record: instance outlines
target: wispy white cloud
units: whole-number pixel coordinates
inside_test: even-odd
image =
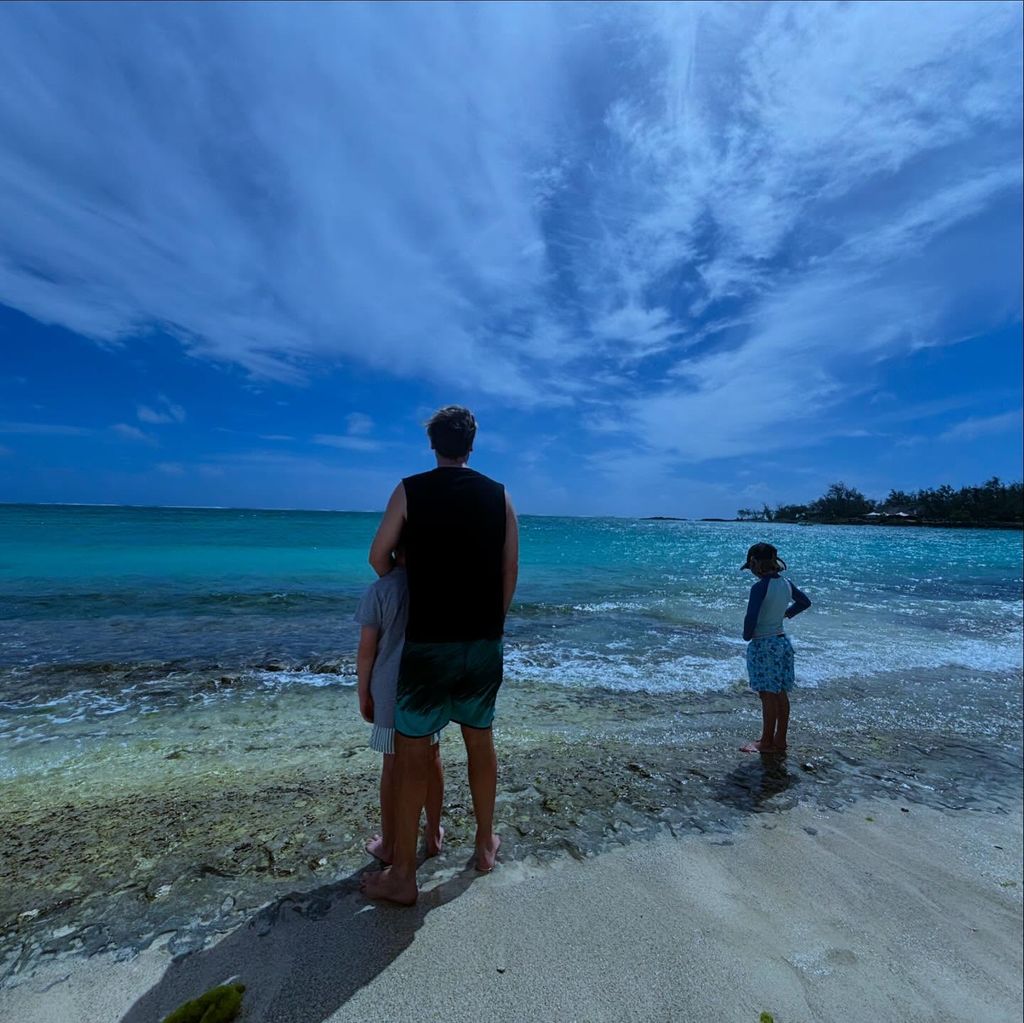
[[[382,446],[380,442],[360,436],[324,434],[317,434],[312,439],[314,444],[359,452],[371,452],[378,451]]]
[[[347,432],[343,434],[333,434],[321,433],[313,436],[312,442],[317,445],[357,452],[376,452],[385,447],[381,441],[369,436],[374,427],[373,418],[361,412],[352,412],[345,417]]]
[[[536,390],[481,315],[517,315],[525,295],[544,283],[543,241],[524,162],[561,114],[548,107],[560,84],[555,15],[538,8],[526,24],[512,11],[411,5],[389,11],[386,33],[373,6],[127,8],[41,6],[0,12],[0,123],[6,142],[0,177],[4,241],[0,263],[0,298],[45,322],[57,322],[104,342],[119,343],[153,325],[172,332],[195,354],[240,364],[255,374],[295,381],[322,362],[350,358],[386,371],[446,380],[458,374],[485,390],[528,401]]]
[[[939,439],[945,441],[969,441],[982,437],[1011,431],[1020,432],[1024,423],[1024,412],[1019,410],[985,417],[971,417],[956,424],[942,433]]]
[[[151,405],[137,405],[137,414],[139,421],[150,424],[157,424],[180,423],[186,419],[186,414],[183,407],[173,402],[164,395],[160,395],[155,403]]]
[[[662,25],[666,59],[657,102],[617,104],[610,124],[630,156],[627,167],[646,167],[648,215],[634,222],[625,247],[608,246],[594,272],[654,288],[667,269],[686,265],[658,258],[669,227],[677,236],[676,250],[707,248],[689,263],[700,283],[690,285],[691,311],[703,318],[723,299],[744,300],[746,324],[713,346],[685,352],[669,374],[678,382],[647,386],[623,403],[622,429],[691,461],[794,446],[850,429],[835,412],[875,386],[874,364],[922,346],[958,340],[968,324],[988,327],[1019,318],[1019,224],[1011,217],[1005,230],[949,243],[953,231],[1001,203],[1013,202],[1020,189],[1020,12],[1007,5],[807,5],[733,8],[696,21],[696,42],[681,49],[670,41],[684,12],[660,5],[653,13]]]
[[[353,412],[346,417],[347,431],[349,435],[356,436],[366,435],[372,431],[374,424],[371,417],[363,413],[357,412]]]
[[[13,421],[0,422],[0,433],[45,436],[87,436],[95,432],[89,428],[72,425]]]
[[[153,445],[157,443],[156,439],[139,428],[129,424],[118,423],[111,426],[111,431],[121,438],[132,441]]]
[[[1017,392],[1013,387],[1003,391],[985,391],[968,393],[964,392],[950,397],[925,401],[900,402],[897,406],[877,415],[874,420],[877,424],[915,422],[932,418],[961,410],[977,403],[987,404],[1002,403],[1013,398]]]
[[[487,397],[509,406],[571,405],[654,472],[676,472],[681,463],[808,444],[830,433],[866,429],[886,410],[870,403],[880,364],[1019,318],[1021,9],[1016,3],[903,4],[397,5],[384,10],[370,5],[153,5],[114,10],[102,5],[0,6],[0,219],[0,301],[110,345],[126,345],[155,327],[171,333],[193,354],[290,383],[346,362]],[[354,411],[339,434],[317,434],[313,443],[354,451],[378,450],[370,417]],[[181,422],[185,411],[164,398],[137,408],[143,423]]]

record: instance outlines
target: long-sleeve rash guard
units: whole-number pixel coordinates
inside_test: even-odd
[[[789,580],[777,574],[760,578],[751,588],[743,628],[743,640],[750,640],[783,633],[783,618],[792,618],[811,606],[810,600]]]

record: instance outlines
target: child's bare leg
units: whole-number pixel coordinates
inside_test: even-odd
[[[766,692],[761,692],[763,728],[762,733],[758,742],[761,747],[772,745],[777,722],[778,711],[774,693]]]
[[[785,751],[787,744],[787,735],[790,710],[790,702],[787,692],[779,692],[778,697],[778,714],[773,745],[777,751]]]
[[[425,831],[426,851],[428,856],[436,856],[443,846],[444,830],[441,823],[444,787],[444,775],[440,752],[440,743],[433,745],[429,768],[427,794],[425,806],[426,816],[426,827]]]
[[[393,754],[384,754],[383,759],[380,784],[381,834],[374,837],[365,847],[368,853],[386,863],[391,863],[393,858],[394,838],[394,764],[395,758]]]
[[[777,724],[778,710],[775,698],[776,694],[764,691],[759,691],[762,708],[762,730],[761,738],[740,748],[742,752],[767,752],[772,751]]]

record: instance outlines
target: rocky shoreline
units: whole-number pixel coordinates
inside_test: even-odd
[[[366,748],[366,731],[355,719],[352,690],[339,687],[314,694],[340,713],[325,714],[306,693],[309,717],[299,728],[300,703],[281,712],[297,725],[283,735],[279,719],[265,736],[258,721],[244,723],[248,747],[214,741],[171,750],[153,742],[139,770],[106,787],[83,780],[77,790],[21,793],[0,808],[0,892],[0,984],[16,984],[42,962],[101,951],[130,955],[160,938],[174,954],[193,950],[283,895],[341,881],[369,865],[361,845],[376,827],[378,757]],[[916,805],[1000,815],[1020,805],[1019,717],[951,741],[934,712],[917,728],[882,726],[867,730],[836,720],[836,692],[802,691],[793,750],[786,759],[744,758],[735,748],[757,728],[756,700],[742,692],[688,698],[516,685],[503,696],[498,817],[507,860],[537,862],[568,854],[582,860],[603,849],[659,833],[720,832],[722,841],[751,815],[788,809],[802,803],[840,811],[862,797],[889,798],[910,814]],[[461,742],[451,728],[442,745],[448,772],[445,803],[446,850],[424,874],[461,868],[470,854],[473,824]],[[877,696],[870,685],[849,698],[868,702]]]

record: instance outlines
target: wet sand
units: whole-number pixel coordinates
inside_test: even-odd
[[[185,711],[173,722],[145,718],[131,735],[111,728],[104,745],[43,774],[7,786],[0,819],[0,987],[16,985],[42,964],[102,953],[130,957],[157,941],[177,955],[197,950],[289,893],[314,891],[340,883],[368,865],[361,845],[377,826],[376,784],[380,758],[367,749],[367,730],[358,720],[351,688],[281,693],[256,710],[225,703]],[[549,863],[567,854],[574,859],[659,836],[715,836],[724,842],[753,820],[802,806],[814,811],[841,811],[864,799],[884,798],[910,810],[927,808],[1001,818],[1020,809],[1019,680],[1005,681],[1006,707],[964,722],[959,704],[935,705],[908,720],[864,711],[889,698],[891,679],[849,688],[839,708],[834,694],[804,690],[795,701],[793,748],[785,761],[742,756],[736,746],[755,735],[760,721],[755,697],[741,692],[687,698],[518,685],[505,692],[497,738],[501,762],[497,815],[508,863]],[[461,740],[446,733],[442,750],[448,769],[444,812],[449,849],[425,869],[426,878],[458,870],[470,853],[473,825]]]
[[[0,994],[0,1016],[29,1023],[104,1021],[151,1023],[194,994],[236,975],[248,985],[243,1020],[279,1023],[447,1019],[757,1021],[760,1011],[772,1012],[777,1023],[980,1020],[997,1023],[1019,1020],[1021,996],[1021,813],[946,811],[878,799],[856,801],[840,811],[804,805],[749,817],[730,833],[655,837],[579,860],[563,855],[545,863],[527,856],[483,877],[454,865],[433,871],[419,904],[412,911],[370,906],[355,892],[355,878],[282,899],[206,949],[176,959],[157,945],[124,962],[109,953],[45,964]]]

